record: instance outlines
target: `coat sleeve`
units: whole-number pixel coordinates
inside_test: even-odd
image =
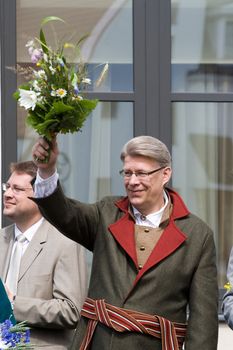
[[[66,197],[63,192],[60,184],[58,180],[58,185],[55,191],[50,196],[42,198],[29,198],[36,202],[43,216],[62,233],[67,237],[77,242],[87,248],[88,250],[93,251],[97,230],[100,218],[99,214],[98,205],[94,204],[88,204],[75,200]],[[55,205],[59,202],[59,206]]]
[[[28,325],[31,326],[54,329],[75,328],[80,317],[80,311],[86,295],[87,279],[87,275],[85,257],[85,251],[83,247],[71,241],[66,239],[63,244],[57,255],[57,261],[54,261],[54,266],[53,277],[46,284],[39,281],[35,281],[38,285],[38,292],[28,293],[28,295],[16,296],[14,307],[14,313],[17,321],[27,320]]]
[[[228,282],[229,282],[231,287],[228,292],[227,291],[223,298],[222,308],[224,317],[227,323],[232,330],[233,328],[233,249],[232,247],[231,251],[228,264],[227,272],[227,276]]]
[[[189,315],[185,350],[192,350],[202,349],[209,350],[217,350],[218,334],[218,289],[217,280],[216,257],[215,245],[212,232],[208,227],[203,229],[208,231],[204,234],[205,238],[203,241],[202,249],[199,256],[199,261],[194,272],[191,283],[189,297]],[[191,255],[189,259],[193,259]]]

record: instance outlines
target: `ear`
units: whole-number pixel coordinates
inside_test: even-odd
[[[163,169],[163,185],[165,186],[169,181],[171,177],[172,171],[173,170],[169,167],[167,167]]]

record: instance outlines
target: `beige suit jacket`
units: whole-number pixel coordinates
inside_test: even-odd
[[[21,263],[18,284],[18,289],[14,307],[14,313],[17,321],[27,320],[28,325],[31,327],[31,342],[39,345],[34,348],[39,349],[42,344],[43,349],[60,350],[67,349],[73,337],[73,330],[76,326],[79,319],[79,313],[86,295],[87,276],[85,256],[85,252],[84,248],[64,236],[55,228],[45,220],[44,220],[29,244],[22,258]],[[10,259],[14,236],[14,224],[0,230],[0,277],[5,281]]]

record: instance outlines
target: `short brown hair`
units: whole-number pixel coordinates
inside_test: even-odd
[[[18,174],[22,174],[25,173],[29,175],[34,179],[36,176],[38,167],[37,166],[33,161],[26,161],[22,162],[12,162],[10,165],[10,173],[17,172]]]

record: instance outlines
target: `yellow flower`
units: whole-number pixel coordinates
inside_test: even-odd
[[[224,285],[224,289],[227,289],[225,290],[230,291],[232,288],[232,286],[229,281]]]
[[[71,43],[66,42],[64,45],[64,48],[74,48],[75,46]]]

